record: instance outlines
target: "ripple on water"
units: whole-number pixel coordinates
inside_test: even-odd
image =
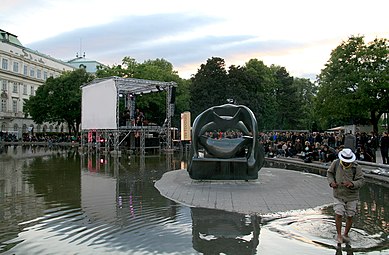
[[[291,214],[284,217],[269,220],[263,227],[279,234],[283,238],[287,238],[296,240],[310,244],[336,249],[337,248],[337,244],[335,240],[336,234],[335,222],[334,217],[320,214],[304,214],[295,215]],[[382,235],[380,233],[370,234],[364,229],[353,227],[349,234],[351,241],[347,248],[355,252],[364,252],[381,250],[389,248],[389,244],[386,238]],[[366,226],[367,230],[370,227]]]
[[[0,252],[9,251],[16,254],[61,254],[83,254],[121,254],[134,254],[167,253],[188,253],[188,248],[192,253],[191,236],[191,229],[190,208],[173,205],[168,205],[164,207],[154,206],[148,203],[141,203],[131,204],[126,201],[121,206],[114,201],[115,212],[109,215],[97,213],[89,208],[75,208],[63,206],[51,208],[42,216],[18,224],[21,231],[17,237],[1,243]]]

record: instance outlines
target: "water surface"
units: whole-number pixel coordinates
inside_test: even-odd
[[[125,155],[120,158],[116,158],[102,154],[80,154],[76,148],[19,147],[2,147],[0,157],[0,253],[9,254],[259,254],[383,254],[389,253],[388,234],[389,206],[384,202],[389,200],[389,188],[375,184],[367,184],[361,191],[360,213],[355,220],[355,227],[350,233],[352,240],[351,247],[342,247],[338,250],[334,240],[335,230],[332,206],[302,211],[282,212],[271,215],[247,215],[200,208],[190,208],[173,202],[160,195],[154,184],[165,172],[186,167],[185,155],[156,155],[143,158]]]

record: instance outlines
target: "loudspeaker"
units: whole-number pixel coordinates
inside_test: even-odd
[[[176,87],[172,87],[172,92],[170,102],[171,104],[175,104],[176,94]]]

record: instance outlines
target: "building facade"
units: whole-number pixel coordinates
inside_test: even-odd
[[[95,60],[89,59],[85,57],[85,52],[84,55],[82,57],[77,54],[75,58],[68,61],[66,62],[75,68],[77,69],[80,68],[84,68],[88,73],[95,74],[99,67],[105,67],[105,65]]]
[[[0,29],[0,97],[1,101],[0,108],[0,131],[4,133],[13,134],[19,139],[24,135],[32,131],[37,132],[68,132],[67,128],[65,124],[58,125],[50,123],[45,123],[41,125],[36,124],[31,118],[23,113],[23,108],[24,100],[35,94],[36,89],[43,84],[47,78],[52,77],[56,78],[66,71],[71,71],[77,68],[67,63],[23,46],[15,35]]]

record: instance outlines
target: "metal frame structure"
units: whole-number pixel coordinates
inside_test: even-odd
[[[166,150],[170,151],[172,148],[172,142],[170,130],[171,130],[171,119],[174,113],[174,102],[171,103],[173,87],[177,87],[176,82],[165,82],[141,79],[129,78],[122,78],[114,76],[100,79],[95,79],[91,82],[83,86],[83,87],[101,82],[107,80],[113,79],[117,89],[116,102],[116,110],[117,126],[116,130],[95,130],[96,132],[109,133],[114,133],[114,150],[119,153],[119,146],[127,137],[132,132],[140,132],[140,151],[143,156],[145,153],[145,138],[146,134],[152,131],[157,131],[161,134],[166,134]],[[162,127],[156,126],[134,126],[128,125],[124,126],[120,126],[119,121],[120,116],[119,111],[119,103],[120,97],[124,97],[126,108],[128,105],[129,94],[136,98],[137,95],[139,95],[156,92],[156,93],[166,91],[166,117],[164,125]],[[125,137],[120,141],[119,141],[121,133],[126,133]]]

